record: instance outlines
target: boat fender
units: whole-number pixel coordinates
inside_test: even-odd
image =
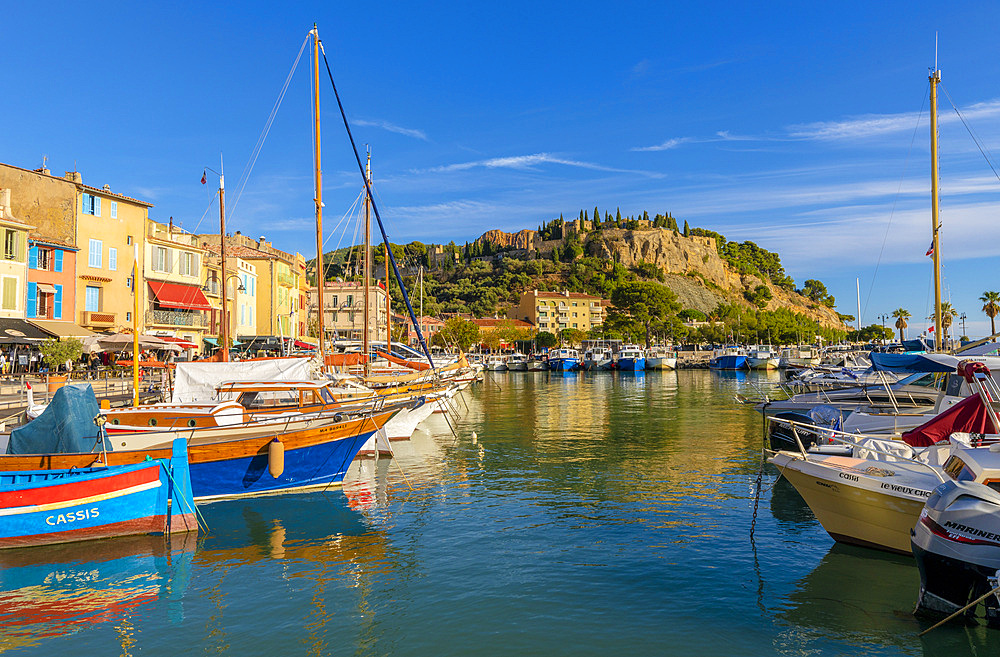
[[[284,444],[276,437],[269,443],[268,452],[268,470],[273,478],[277,478],[282,475],[284,468]]]

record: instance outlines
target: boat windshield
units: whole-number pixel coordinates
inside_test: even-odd
[[[298,391],[294,390],[278,390],[276,391],[252,391],[241,394],[238,401],[243,407],[249,410],[271,410],[279,408],[297,408],[299,404],[299,398]]]
[[[976,477],[972,469],[956,455],[952,455],[947,460],[943,468],[944,472],[955,481],[974,481]]]

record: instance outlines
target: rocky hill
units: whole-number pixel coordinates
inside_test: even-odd
[[[694,235],[686,237],[680,232],[667,228],[645,227],[633,230],[610,228],[581,232],[571,230],[566,235],[580,239],[587,255],[633,267],[645,263],[656,265],[664,274],[665,284],[677,294],[680,302],[686,307],[708,312],[722,302],[747,304],[746,295],[760,285],[766,285],[773,295],[764,308],[768,310],[787,308],[831,328],[842,328],[843,324],[834,309],[815,302],[797,292],[784,289],[759,276],[737,272],[719,253],[716,238]],[[527,230],[512,234],[493,229],[481,236],[476,242],[488,242],[498,247],[535,251],[536,256],[547,256],[567,239],[539,242],[535,231]]]

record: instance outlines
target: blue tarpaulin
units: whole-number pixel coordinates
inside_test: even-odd
[[[871,352],[869,355],[874,369],[902,373],[914,373],[955,372],[955,364],[939,362],[920,354],[902,353],[889,353]],[[958,359],[954,359],[956,363]]]
[[[98,430],[93,419],[101,412],[91,385],[81,386],[66,385],[59,389],[41,415],[23,426],[12,430],[6,454],[86,453],[100,451],[101,446],[97,441]],[[105,441],[107,450],[112,450],[111,441]]]

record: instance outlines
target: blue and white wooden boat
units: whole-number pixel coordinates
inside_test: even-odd
[[[744,349],[734,345],[730,345],[715,350],[709,364],[710,369],[727,370],[743,370],[746,366],[746,361],[747,357]]]
[[[549,366],[552,371],[572,371],[580,368],[580,360],[579,353],[576,349],[562,348],[549,351]]]
[[[582,369],[587,371],[604,370],[611,370],[614,362],[612,349],[605,347],[595,347],[585,352],[582,362]]]
[[[197,530],[185,440],[179,438],[173,442],[170,459],[153,459],[129,465],[26,471],[0,472],[0,548],[31,546],[140,534],[158,534]]]
[[[646,363],[645,354],[642,348],[636,345],[624,345],[619,352],[616,362],[616,368],[620,371],[644,371]]]

